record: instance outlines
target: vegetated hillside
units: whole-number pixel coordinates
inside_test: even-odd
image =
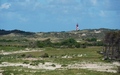
[[[0,35],[5,35],[13,33],[16,34],[27,35],[31,35],[35,33],[31,32],[27,32],[19,30],[15,29],[17,30],[8,30],[10,31],[4,30],[0,30]]]
[[[4,30],[0,30],[0,34],[1,38],[0,39],[12,39],[13,41],[13,38],[17,40],[23,39],[32,40],[44,40],[49,38],[49,40],[50,38],[52,42],[55,42],[63,40],[70,38],[73,38],[78,41],[84,40],[88,38],[97,38],[97,40],[102,40],[104,37],[106,32],[113,31],[119,31],[116,29],[108,29],[103,28],[99,29],[87,29],[81,30],[75,31],[77,30],[69,31],[54,32],[41,32],[35,33],[31,32],[27,32],[19,30],[14,30],[8,31]]]
[[[10,31],[6,30],[0,30],[0,45],[3,46],[28,46],[30,41],[27,39],[33,37],[35,33],[31,32],[29,32],[18,30],[8,30]]]
[[[58,32],[48,32],[44,33],[42,32],[36,33],[37,37],[44,38],[49,38],[54,41],[57,41],[54,39],[65,40],[63,39],[73,38],[77,40],[78,41],[84,40],[88,38],[97,38],[97,40],[102,40],[104,37],[106,32],[113,31],[117,31],[119,30],[109,29],[102,28],[100,29],[87,29],[75,31],[76,30],[72,31],[70,31],[64,32],[66,31]]]
[[[36,44],[38,41],[42,41],[46,40],[44,41],[48,40],[50,42],[55,43],[59,43],[71,38],[74,39],[75,39],[75,41],[82,43],[80,44],[84,44],[86,43],[92,45],[96,45],[100,44],[100,46],[105,35],[105,33],[109,32],[110,31],[117,31],[119,30],[110,29],[106,29],[102,28],[100,29],[87,29],[81,30],[75,31],[77,30],[70,31],[54,32],[41,32],[35,33],[31,32],[27,32],[19,30],[14,30],[8,31],[4,30],[0,30],[0,46],[11,46],[26,47],[35,47],[38,45]]]

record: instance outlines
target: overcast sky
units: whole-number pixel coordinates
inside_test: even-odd
[[[79,28],[80,29],[90,29],[101,28],[120,29],[120,0],[0,0],[0,29],[4,29],[9,30],[16,29],[28,31],[38,32],[59,31],[66,31],[75,30],[76,27],[75,27],[78,22]]]

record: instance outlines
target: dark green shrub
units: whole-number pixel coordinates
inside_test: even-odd
[[[76,43],[75,46],[76,48],[80,48],[80,44],[78,43]]]
[[[117,72],[120,73],[120,66],[118,66],[118,68]]]
[[[53,67],[56,67],[56,65],[54,64],[50,65]]]
[[[22,53],[21,57],[25,57],[27,55],[23,54]]]
[[[81,47],[82,48],[86,48],[86,44],[82,44]]]
[[[28,61],[24,61],[23,64],[29,64],[29,62]]]
[[[69,65],[64,64],[60,66],[64,67],[67,67]]]
[[[46,53],[45,52],[44,54],[40,56],[43,58],[48,58],[50,56]]]

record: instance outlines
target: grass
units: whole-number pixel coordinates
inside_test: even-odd
[[[102,56],[96,52],[99,50],[101,50],[101,47],[96,47],[90,48],[92,47],[84,48],[74,48],[72,49],[68,48],[64,49],[58,48],[60,49],[56,48],[52,48],[48,47],[49,48],[45,48],[45,50],[41,52],[37,51],[39,52],[30,52],[17,54],[5,55],[7,56],[1,55],[0,59],[1,59],[0,61],[3,62],[1,61],[10,62],[24,62],[24,61],[20,59],[24,58],[20,56],[23,54],[28,55],[32,55],[34,59],[35,58],[41,58],[39,57],[45,53],[46,53],[51,57],[47,58],[44,58],[44,61],[50,61],[63,64],[66,64],[74,62],[80,62],[84,61],[95,62],[101,62]],[[62,58],[63,56],[67,56],[65,55],[70,56],[73,58]],[[82,55],[80,54],[84,55],[82,57],[78,57],[78,55]],[[8,48],[5,50],[9,49],[9,50],[12,48]],[[18,48],[14,48],[15,50]],[[18,50],[20,50],[19,48]]]
[[[15,47],[13,46],[14,47],[10,46],[12,47],[7,46],[9,47],[5,46],[7,47],[1,46],[0,47],[0,51],[11,52],[11,51],[15,51],[24,50],[26,48],[20,47]]]
[[[87,48],[84,49],[82,48],[70,49],[64,49],[50,48],[46,48],[44,51],[40,52],[30,52],[26,54],[30,54],[36,57],[38,57],[45,53],[46,53],[50,56],[52,57],[50,58],[46,58],[45,60],[49,61],[47,60],[54,61],[55,62],[64,64],[69,63],[76,61],[76,62],[79,61],[85,61],[98,62],[102,61],[101,58],[102,60],[102,56],[96,52],[99,50],[101,50],[101,47],[96,47],[90,48],[91,47]],[[71,56],[74,58],[62,58],[62,56],[66,56],[65,55]],[[78,55],[82,55],[80,54],[84,55],[82,57],[78,57]]]
[[[49,71],[51,70],[34,70],[20,67],[9,67],[5,68],[5,67],[1,69],[5,69],[5,71],[3,73],[3,75],[12,75],[10,74],[19,75],[120,75],[118,73],[114,73],[100,72],[94,71],[83,69],[75,69],[61,70],[55,70]]]
[[[24,53],[17,54],[13,54],[4,56],[5,55],[0,55],[0,62],[13,62],[30,63],[32,62],[33,64],[31,65],[35,65],[39,63],[43,63],[48,61],[51,62],[59,63],[64,66],[68,66],[66,65],[69,64],[79,62],[104,62],[104,61],[100,59],[102,59],[102,55],[101,55],[96,52],[102,49],[101,47],[96,47],[80,48],[74,48],[70,49],[70,48],[63,49],[59,48],[60,49],[56,48],[52,48],[48,47],[49,48],[45,48],[41,53],[40,51],[36,52],[28,52],[23,54],[28,55],[29,55],[29,54],[33,56],[33,58],[40,58],[41,55],[45,53],[47,53],[49,56],[49,58],[44,58],[40,60],[33,61],[27,60],[21,60],[27,57],[22,57],[20,56]],[[47,70],[35,70],[22,67],[18,66],[20,67],[1,67],[0,69],[4,70],[3,75],[9,75],[13,74],[16,75],[118,75],[120,74],[114,73],[100,72],[87,70],[85,69],[74,69],[58,70],[51,70],[53,71]],[[65,55],[72,56],[72,58],[62,58],[63,56],[67,56]],[[82,57],[78,57],[78,55],[82,55],[80,54],[84,55]],[[6,50],[10,50],[12,48],[6,48]],[[14,48],[15,50],[18,48]],[[18,49],[19,50],[22,48]]]

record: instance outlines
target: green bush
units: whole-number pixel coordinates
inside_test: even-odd
[[[78,43],[76,43],[75,46],[76,48],[80,48],[80,44]]]
[[[22,53],[21,57],[25,57],[27,55],[23,54]]]
[[[120,66],[118,66],[118,68],[117,72],[120,73]]]
[[[45,52],[44,54],[40,56],[43,58],[48,58],[50,56],[46,53]]]
[[[67,67],[69,65],[64,64],[60,66],[64,67]]]
[[[29,64],[29,62],[28,61],[24,61],[23,64]]]
[[[53,64],[50,66],[57,67],[55,66],[57,65]]]
[[[81,47],[82,48],[86,48],[86,44],[82,44]]]

